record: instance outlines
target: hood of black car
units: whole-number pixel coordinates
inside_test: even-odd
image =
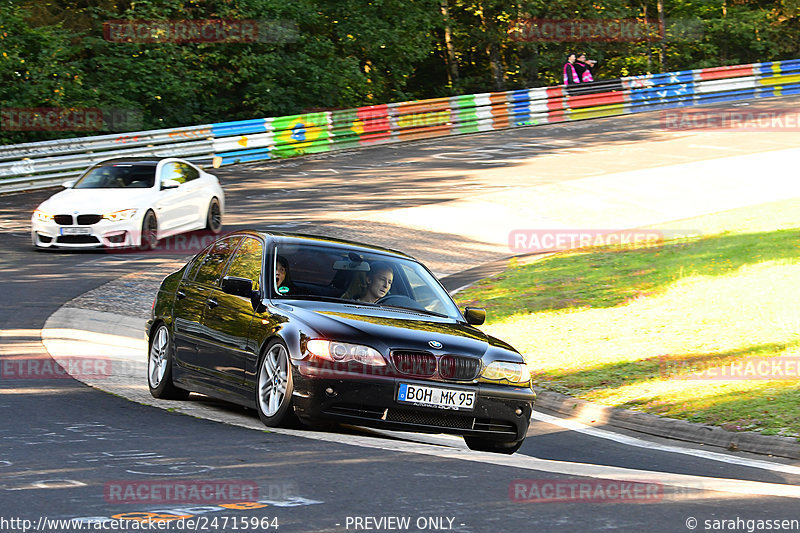
[[[490,348],[504,350],[513,361],[520,357],[509,345],[484,333],[471,325],[448,318],[429,315],[412,311],[398,310],[382,307],[295,300],[287,303],[294,315],[315,332],[309,334],[336,341],[364,344],[372,347],[385,354],[396,349],[425,351],[437,354],[449,353],[482,357]]]

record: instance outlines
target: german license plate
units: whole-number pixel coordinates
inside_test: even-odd
[[[90,235],[92,231],[91,228],[77,227],[66,227],[61,229],[61,235]]]
[[[401,383],[398,390],[397,402],[427,407],[433,407],[442,409],[459,410],[473,410],[475,402],[475,392],[460,390],[416,385]]]

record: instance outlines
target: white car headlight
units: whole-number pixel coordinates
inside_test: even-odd
[[[330,341],[319,339],[314,339],[307,342],[307,351],[319,358],[338,363],[357,362],[367,365],[378,366],[385,366],[386,362],[378,351],[368,346]]]
[[[39,222],[44,222],[44,223],[52,221],[54,219],[54,215],[37,209],[33,213],[33,219]]]
[[[121,210],[110,213],[104,214],[103,218],[114,222],[118,221],[122,221],[131,219],[136,213],[138,209],[124,209],[126,210]]]
[[[530,382],[531,378],[529,368],[523,363],[516,363],[495,361],[486,366],[481,373],[481,379],[493,382],[507,382],[517,384],[526,384]]]

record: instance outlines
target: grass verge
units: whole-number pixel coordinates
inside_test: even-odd
[[[596,402],[676,418],[722,426],[727,429],[800,437],[800,200],[788,200],[681,221],[670,225],[703,236],[646,247],[601,248],[559,253],[527,265],[511,263],[504,273],[480,282],[455,296],[459,304],[486,306],[489,319],[484,331],[508,341],[524,354],[539,386]]]

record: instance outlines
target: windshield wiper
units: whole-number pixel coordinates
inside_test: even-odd
[[[272,298],[277,301],[290,300],[308,300],[329,302],[346,303],[350,301],[338,297],[318,295],[293,294],[295,295],[284,295],[279,298]]]
[[[415,312],[421,314],[425,314],[438,317],[445,318],[450,318],[448,315],[430,311],[424,308],[418,308],[402,306],[382,304],[377,304],[383,307],[393,308],[406,310]]]
[[[444,318],[452,318],[445,314],[431,311],[424,308],[419,308],[385,304],[380,304],[355,300],[343,299],[338,297],[319,295],[310,295],[296,294],[273,299],[277,301],[288,300],[306,300],[343,303],[347,305],[371,308],[380,308],[378,307],[400,309],[418,314],[434,316]]]

